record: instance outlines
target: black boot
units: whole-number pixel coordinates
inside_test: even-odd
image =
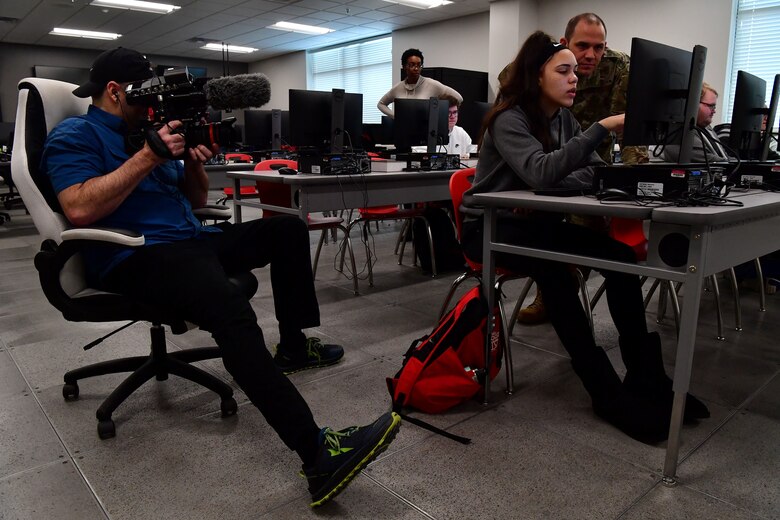
[[[674,394],[672,386],[672,380],[666,375],[663,363],[660,338],[657,332],[647,333],[637,341],[626,341],[622,336],[619,340],[621,352],[627,371],[624,381],[624,385],[628,391],[648,400],[654,400],[665,408],[671,410]],[[698,419],[709,418],[710,414],[705,404],[688,392],[686,399],[684,418],[684,422],[692,422]]]
[[[585,388],[591,396],[593,409],[596,414],[631,437],[644,443],[655,444],[667,439],[670,421],[670,415],[654,403],[633,395],[624,388],[605,352],[599,347],[585,355],[581,355],[576,359],[572,359],[572,365],[576,374],[580,377]]]

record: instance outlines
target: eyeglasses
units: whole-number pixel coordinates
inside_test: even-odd
[[[457,117],[458,115],[458,110],[454,110],[456,111],[450,111],[449,110],[448,115],[451,119],[453,117]]]
[[[406,65],[407,68],[414,69],[418,69],[418,70],[423,68],[422,63],[413,63],[407,62]]]
[[[710,103],[705,103],[702,101],[699,103],[707,107],[709,110],[714,111],[716,110],[717,106],[717,104],[716,103],[708,104]]]

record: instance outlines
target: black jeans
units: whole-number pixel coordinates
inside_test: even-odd
[[[270,265],[276,316],[283,337],[303,336],[301,329],[319,325],[319,310],[312,277],[308,230],[306,224],[296,216],[277,216],[225,227],[223,233],[204,233],[201,238],[142,247],[112,270],[103,282],[108,290],[123,294],[154,307],[173,308],[185,319],[211,333],[221,351],[225,368],[290,449],[299,449],[319,432],[309,407],[295,387],[277,367],[267,349],[255,314],[247,298],[227,277],[232,274]]]
[[[535,280],[541,292],[550,321],[572,359],[596,347],[589,326],[587,316],[577,296],[577,287],[566,264],[499,252],[496,257],[496,265],[514,272],[528,275]],[[636,256],[630,247],[599,232],[577,225],[546,217],[526,217],[500,217],[495,228],[498,241],[512,244],[624,262],[636,263]],[[606,291],[609,310],[619,334],[629,342],[636,343],[647,331],[641,288],[638,276],[612,271],[600,270],[606,281]],[[481,263],[483,246],[483,219],[464,223],[463,235],[463,249],[468,258]]]

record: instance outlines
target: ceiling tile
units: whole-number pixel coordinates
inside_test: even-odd
[[[455,4],[438,9],[422,10],[388,3],[381,0],[302,0],[289,2],[282,0],[174,0],[183,8],[167,16],[116,9],[102,9],[87,5],[89,0],[22,0],[16,1],[0,0],[0,14],[22,18],[17,24],[0,23],[0,41],[88,49],[104,49],[114,47],[117,42],[58,37],[47,34],[52,27],[62,26],[123,33],[120,43],[148,53],[167,52],[180,56],[211,59],[215,57],[188,40],[196,37],[262,48],[260,52],[236,57],[236,61],[254,61],[297,50],[321,47],[387,33],[393,30],[489,10],[489,0],[456,0]],[[288,20],[331,28],[337,31],[321,37],[274,31],[266,27],[280,20]]]

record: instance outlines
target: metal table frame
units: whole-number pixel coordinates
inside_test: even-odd
[[[483,266],[483,290],[489,301],[494,301],[495,253],[502,252],[642,275],[686,283],[686,295],[700,295],[705,277],[780,249],[780,198],[778,194],[753,191],[731,197],[743,202],[743,207],[719,206],[679,208],[675,207],[655,208],[626,204],[603,204],[591,197],[559,197],[539,196],[527,191],[506,192],[475,195],[475,201],[485,207]],[[540,209],[566,213],[624,217],[651,220],[647,264],[629,264],[495,242],[495,226],[497,211],[502,208]],[[686,392],[689,388],[700,304],[700,297],[684,298],[682,307],[673,381],[674,398],[662,482],[675,486]],[[673,261],[669,253],[673,242],[679,244],[681,238],[688,243],[687,257],[680,262]],[[485,400],[489,394],[490,381],[486,379]],[[489,340],[486,344],[486,357],[490,352]],[[493,306],[489,306],[491,324]]]
[[[227,172],[227,177],[233,180],[234,190],[234,222],[241,222],[242,217],[241,210],[242,206],[273,210],[282,213],[294,214],[305,220],[308,214],[314,212],[396,204],[449,200],[449,179],[454,170],[442,171],[414,172],[375,172],[370,174],[345,176],[304,174],[290,175],[282,175],[274,171],[257,171],[253,172],[231,171]],[[264,204],[256,199],[249,200],[240,198],[240,187],[242,182],[257,182],[257,181],[286,184],[291,188],[291,208],[286,208]]]

